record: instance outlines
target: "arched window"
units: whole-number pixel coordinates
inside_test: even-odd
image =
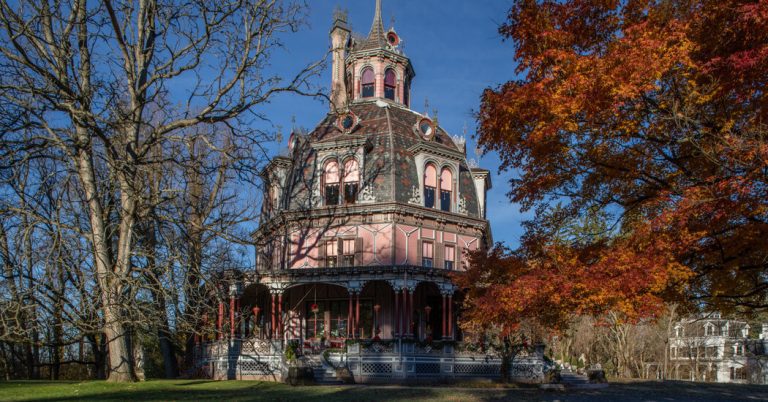
[[[354,204],[356,201],[359,188],[360,176],[358,161],[353,158],[349,158],[344,165],[344,201],[348,204]]]
[[[437,184],[437,172],[435,166],[431,164],[427,164],[425,169],[424,180],[424,198],[425,206],[429,208],[435,208],[435,199]]]
[[[440,185],[440,209],[444,211],[451,212],[451,207],[452,183],[453,183],[452,172],[447,168],[443,168],[440,177],[441,184]]]
[[[375,76],[372,68],[369,67],[364,70],[362,74],[361,80],[362,88],[362,92],[361,96],[364,98],[373,97],[375,94]]]
[[[337,161],[333,160],[326,163],[324,170],[324,176],[323,176],[325,195],[325,205],[339,205],[339,192],[340,182],[339,167]]]
[[[393,69],[388,69],[385,74],[384,86],[384,90],[385,98],[395,101],[396,85],[396,75]]]

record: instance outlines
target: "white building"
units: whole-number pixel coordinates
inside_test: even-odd
[[[763,324],[758,339],[750,339],[750,325],[745,321],[722,318],[718,312],[682,320],[675,325],[673,334],[669,341],[669,354],[672,365],[672,378],[679,380],[729,383],[768,383],[765,375],[768,371],[763,369],[767,362],[765,352],[768,341],[768,324]]]

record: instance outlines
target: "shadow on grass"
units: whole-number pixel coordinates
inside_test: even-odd
[[[0,383],[0,400],[19,401],[175,401],[301,401],[312,400],[333,401],[402,401],[423,400],[446,401],[477,401],[520,400],[557,401],[745,401],[768,400],[768,386],[728,384],[712,384],[681,382],[656,382],[652,381],[613,383],[607,388],[596,390],[569,390],[562,392],[544,391],[528,388],[453,388],[448,386],[421,387],[417,386],[328,386],[293,387],[276,383],[232,381],[185,381],[152,381],[134,384],[112,384],[104,382],[22,382]]]

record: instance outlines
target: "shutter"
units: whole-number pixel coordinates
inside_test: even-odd
[[[434,262],[433,266],[436,268],[444,268],[444,247],[443,243],[434,242],[434,246],[433,253],[434,258]]]
[[[363,264],[363,239],[359,237],[355,239],[355,265],[358,266],[362,266]]]
[[[321,241],[317,244],[319,245],[318,258],[319,259],[318,263],[318,267],[325,267],[326,261],[326,243],[325,241]]]
[[[419,239],[417,242],[417,260],[414,264],[414,265],[419,266],[423,266],[423,240]]]
[[[343,245],[343,239],[340,238],[335,240],[337,245],[337,265],[340,266],[344,266]]]
[[[463,252],[464,248],[460,246],[461,240],[457,237],[458,241],[455,246],[454,255],[455,262],[454,263],[454,270],[463,270],[462,264],[463,258]]]

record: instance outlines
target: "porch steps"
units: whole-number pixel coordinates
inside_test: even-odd
[[[342,380],[338,378],[335,369],[325,363],[323,357],[319,355],[306,355],[302,357],[305,365],[311,367],[313,370],[314,376],[316,383],[326,385],[340,385],[345,383]]]

